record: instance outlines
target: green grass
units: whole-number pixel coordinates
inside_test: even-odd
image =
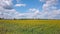
[[[0,20],[0,34],[60,34],[60,20]]]

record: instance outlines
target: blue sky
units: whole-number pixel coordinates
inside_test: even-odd
[[[42,7],[43,3],[42,3],[38,0],[19,0],[21,1],[17,3],[21,4],[22,2],[22,4],[26,4],[26,6],[24,7],[14,7],[15,10],[16,8],[16,10],[21,12],[25,12],[30,8],[34,8],[42,10]],[[17,4],[16,0],[14,0],[13,3],[16,4],[16,2]]]
[[[40,2],[40,0],[17,0],[20,2],[18,2],[15,0],[13,2],[13,4],[19,3],[17,4],[26,4],[26,6],[24,7],[15,7],[14,5],[14,9],[15,9],[20,12],[25,12],[30,8],[35,8],[40,10],[41,11],[42,11],[42,7],[44,3],[45,2]],[[60,4],[57,5],[58,9],[60,9]],[[57,2],[60,3],[60,0]]]
[[[14,19],[14,18],[18,19],[25,18],[31,18],[29,19],[33,18],[36,19],[34,18],[38,19],[36,18],[43,19],[60,19],[60,0],[0,0],[0,18],[10,19]]]

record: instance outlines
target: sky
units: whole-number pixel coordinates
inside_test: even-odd
[[[15,19],[13,18],[19,19],[26,18],[33,19],[31,18],[38,19],[60,19],[60,0],[0,0],[0,18],[9,19]]]

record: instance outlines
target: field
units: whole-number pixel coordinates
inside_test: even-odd
[[[0,34],[60,34],[60,20],[0,20]]]

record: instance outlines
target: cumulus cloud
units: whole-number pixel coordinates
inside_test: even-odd
[[[41,0],[39,1],[44,2],[44,3],[42,7],[43,9],[44,10],[40,11],[37,9],[33,8],[29,9],[29,11],[28,12],[24,14],[25,18],[33,18],[38,19],[36,18],[45,19],[60,19],[59,16],[60,18],[60,9],[56,9],[59,7],[55,6],[58,4],[58,0]]]
[[[54,9],[53,7],[57,8],[56,7],[55,5],[57,5],[58,0],[46,0],[45,3],[44,5],[43,3],[43,8],[42,6],[43,10],[47,10]]]
[[[40,16],[40,11],[38,9],[34,8],[30,8],[26,13],[23,13],[23,18],[27,18],[30,19],[34,18],[34,19],[38,18],[39,14]]]
[[[21,6],[25,7],[27,5],[25,4],[17,4],[14,6],[18,7],[22,7]]]
[[[12,9],[12,4],[13,6],[12,0],[0,0],[0,7],[2,7],[6,9]]]
[[[13,4],[12,1],[14,0],[0,0],[0,18],[9,19],[19,18],[19,16],[23,15],[21,14],[14,9],[13,10],[13,6],[12,8]]]
[[[21,16],[21,14],[14,9],[9,10],[5,9],[1,9],[3,10],[0,10],[0,18],[9,19],[10,19],[19,18],[15,16]]]
[[[60,19],[60,18],[58,18],[60,15],[60,10],[59,8],[58,10],[56,5],[58,4],[58,0],[41,0],[39,1],[44,2],[43,7],[42,5],[43,10],[41,11],[40,11],[37,9],[33,8],[29,9],[29,11],[23,15],[27,18],[33,18],[38,19],[36,18],[45,19]]]
[[[58,0],[41,0],[39,1],[44,2],[43,7],[42,5],[43,11],[42,17],[44,18],[53,19],[57,19],[58,18],[59,20],[60,18],[57,17],[59,16],[60,16],[59,13],[60,15],[60,10],[59,8],[58,10],[56,5],[58,4]],[[57,16],[57,15],[58,15],[58,16]],[[55,17],[56,17],[56,18],[55,18]]]
[[[13,10],[13,2],[12,1],[14,0],[0,0],[0,18],[8,19],[12,19],[16,18],[17,19],[26,18],[30,18],[31,19],[32,18],[37,19],[35,18],[46,19],[60,19],[60,10],[59,8],[58,10],[56,5],[58,4],[58,0],[41,0],[39,1],[44,3],[42,7],[43,10],[42,11],[38,11],[40,10],[35,8],[30,8],[27,12],[23,13],[21,13],[17,12],[14,8]],[[16,7],[26,6],[26,4],[17,4],[19,3],[15,4]],[[16,1],[19,2],[19,0]]]

